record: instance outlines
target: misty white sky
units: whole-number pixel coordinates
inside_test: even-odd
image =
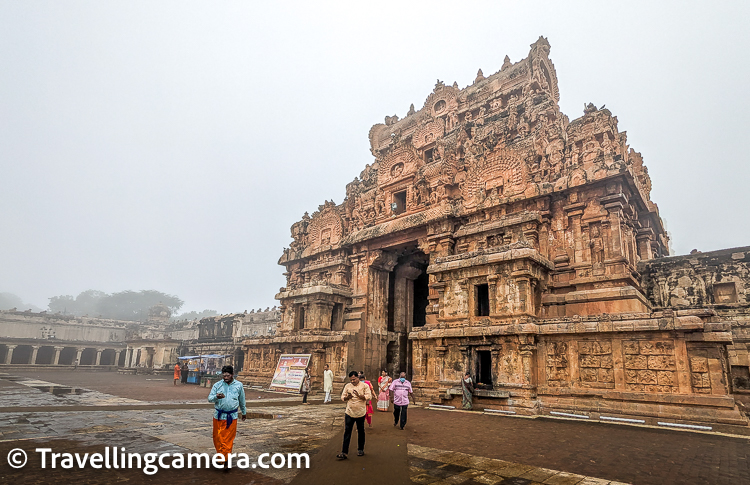
[[[277,260],[290,241],[289,226],[329,198],[340,204],[347,184],[372,160],[367,135],[371,126],[394,114],[403,117],[412,102],[419,110],[438,79],[466,87],[481,67],[487,76],[499,70],[507,53],[514,63],[525,56],[540,34],[548,38],[560,85],[562,111],[572,119],[581,116],[584,102],[604,104],[616,115],[633,148],[642,153],[653,181],[652,199],[659,205],[677,254],[750,245],[749,96],[750,2],[437,2],[324,2],[0,1],[0,288],[44,308],[49,297],[92,289],[107,291],[154,289],[184,298],[184,311],[210,308],[225,313],[275,305],[274,295],[285,280]]]

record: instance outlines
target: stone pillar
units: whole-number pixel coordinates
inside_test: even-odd
[[[77,365],[81,365],[81,356],[84,349],[78,348],[77,349],[77,353],[76,358],[74,364]]]
[[[122,350],[116,350],[115,353],[115,358],[114,365],[118,366],[119,368],[119,364],[120,356],[122,352]]]
[[[41,348],[38,346],[32,346],[32,352],[29,364],[35,364],[39,348]]]
[[[60,354],[63,349],[63,347],[56,347],[58,346],[54,347],[55,353],[52,362],[53,365],[59,365],[59,360]]]
[[[13,352],[16,347],[16,345],[7,345],[7,352],[5,362],[5,364],[10,364],[12,360],[12,358]]]
[[[537,382],[535,371],[533,373],[533,353],[535,349],[535,345],[520,345],[520,353],[522,358],[523,372],[523,384],[535,386]]]
[[[101,361],[102,350],[101,349],[97,349],[97,352],[95,364],[97,366],[99,366]]]

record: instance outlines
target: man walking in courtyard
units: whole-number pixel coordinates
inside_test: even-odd
[[[403,430],[407,419],[407,410],[409,402],[409,396],[413,393],[411,383],[406,378],[406,373],[401,371],[400,377],[391,384],[390,391],[393,392],[394,412],[394,426],[400,425],[400,429]]]
[[[342,452],[337,455],[337,458],[342,460],[347,458],[351,436],[354,424],[356,423],[358,436],[358,441],[357,456],[364,456],[365,434],[365,430],[364,423],[366,411],[366,404],[372,397],[370,390],[370,386],[359,380],[357,371],[350,371],[349,376],[350,382],[344,388],[341,397],[343,401],[347,403],[345,418],[345,429],[342,448]]]
[[[174,369],[174,383],[175,387],[177,383],[180,380],[181,376],[181,369],[178,361],[175,366]]]
[[[217,453],[224,455],[225,463],[232,450],[237,428],[238,410],[241,415],[242,422],[246,419],[246,405],[244,388],[240,382],[234,379],[234,371],[232,366],[223,366],[222,371],[222,380],[213,385],[207,400],[215,405],[213,424],[213,441]],[[225,471],[229,470],[228,462]]]
[[[324,403],[331,403],[331,394],[333,386],[333,372],[329,369],[329,365],[325,363],[323,375],[324,381],[323,385],[325,396]]]

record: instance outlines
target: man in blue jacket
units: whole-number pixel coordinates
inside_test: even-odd
[[[224,455],[225,463],[232,451],[237,427],[238,411],[240,412],[242,421],[246,420],[246,405],[244,388],[240,382],[234,379],[233,366],[224,366],[222,370],[223,380],[214,384],[207,400],[215,405],[213,424],[213,440],[217,453]]]

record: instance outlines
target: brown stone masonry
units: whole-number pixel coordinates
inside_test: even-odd
[[[558,82],[546,38],[532,44],[528,57],[513,64],[507,57],[500,71],[487,77],[480,72],[473,84],[464,89],[438,81],[419,111],[412,107],[404,119],[392,115],[369,131],[373,161],[348,185],[343,203],[328,201],[291,226],[292,242],[278,262],[286,268],[287,285],[275,296],[281,303],[281,322],[274,337],[245,340],[246,381],[268,385],[279,353],[312,352],[313,388],[321,387],[323,365],[328,362],[341,385],[348,370],[364,370],[372,380],[385,368],[391,375],[405,370],[422,400],[437,402],[454,401],[462,374],[469,371],[477,383],[479,404],[529,414],[573,410],[743,424],[747,421],[734,402],[727,349],[733,345],[732,324],[704,299],[692,298],[709,292],[717,303],[747,305],[744,282],[714,278],[704,289],[686,268],[675,278],[658,264],[668,255],[668,241],[656,204],[650,200],[651,181],[641,155],[629,147],[611,111],[588,104],[581,117],[571,120],[559,110]]]

